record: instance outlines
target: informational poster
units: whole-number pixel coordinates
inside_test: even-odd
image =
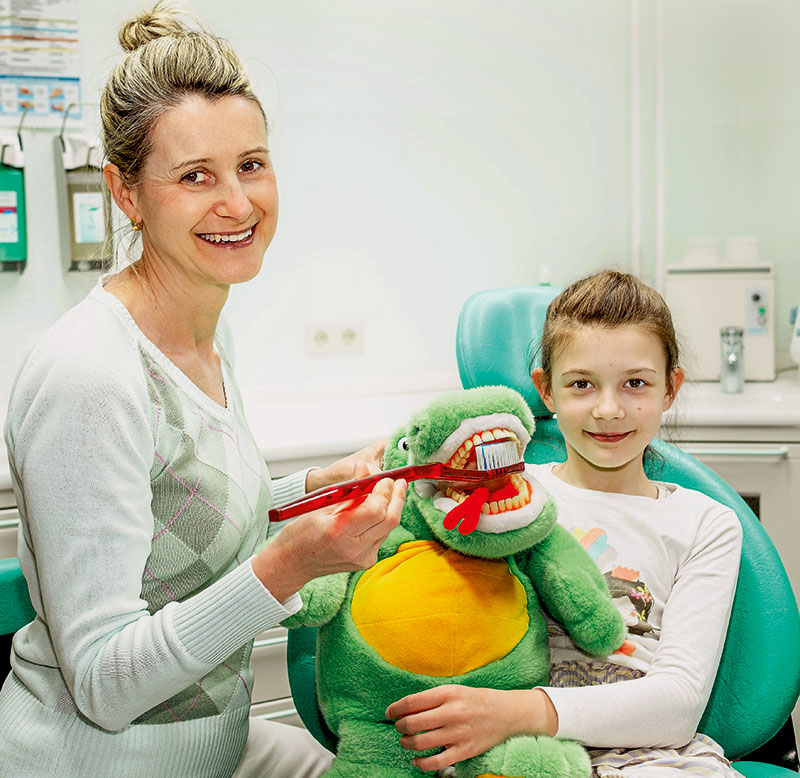
[[[79,46],[78,0],[0,0],[0,122],[7,125],[19,120],[25,112],[25,123],[34,126],[58,126],[68,110],[70,119],[81,119],[81,100]]]

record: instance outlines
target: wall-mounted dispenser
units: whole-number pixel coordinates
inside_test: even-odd
[[[100,270],[109,262],[112,253],[110,197],[102,175],[102,151],[99,140],[80,134],[65,135],[62,123],[62,131],[55,139],[57,170],[63,172],[63,178],[58,187],[61,210],[67,229],[62,229],[63,239],[63,248],[67,269],[71,271]]]
[[[24,269],[27,259],[27,240],[24,175],[24,156],[21,138],[21,129],[24,112],[17,133],[0,133],[0,271],[15,271],[20,272]]]

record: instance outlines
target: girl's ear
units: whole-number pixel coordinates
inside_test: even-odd
[[[679,390],[684,382],[685,376],[683,369],[679,368],[675,368],[667,378],[667,389],[664,400],[663,409],[665,411],[669,409],[677,396]]]
[[[553,400],[550,383],[546,379],[543,368],[535,367],[531,375],[534,384],[543,402],[550,412],[555,412],[555,406]]]
[[[135,200],[135,196],[131,187],[125,182],[119,169],[116,165],[109,163],[103,169],[104,177],[112,197],[117,205],[127,217],[139,223],[142,221],[141,215],[136,207]]]

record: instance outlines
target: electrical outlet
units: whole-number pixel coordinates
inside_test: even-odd
[[[353,356],[364,354],[364,323],[360,320],[346,320],[324,321],[309,323],[305,328],[305,353],[307,357],[314,358],[318,357]]]

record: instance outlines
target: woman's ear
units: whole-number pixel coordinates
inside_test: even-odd
[[[667,390],[665,394],[663,409],[665,411],[671,407],[685,379],[685,374],[682,368],[675,368],[667,378]]]
[[[117,205],[127,217],[137,222],[142,222],[141,215],[136,207],[134,194],[132,189],[125,181],[118,167],[114,164],[109,163],[103,167],[103,174],[112,197]]]
[[[541,398],[545,405],[551,412],[555,413],[555,407],[553,400],[550,383],[546,379],[544,371],[542,367],[535,367],[531,375],[534,384]]]

